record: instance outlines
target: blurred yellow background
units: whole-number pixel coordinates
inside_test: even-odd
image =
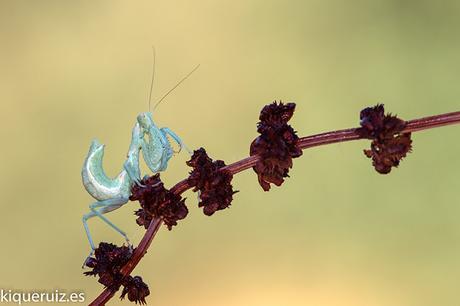
[[[169,97],[153,114],[158,124],[175,130],[191,148],[205,147],[211,157],[230,163],[248,155],[249,144],[256,135],[256,124],[261,107],[274,100],[295,101],[298,107],[291,123],[301,136],[358,125],[360,109],[380,102],[406,120],[460,109],[460,1],[270,1],[0,1],[0,134],[2,143],[0,168],[1,220],[0,287],[4,289],[85,291],[88,303],[103,289],[96,279],[82,276],[81,264],[90,250],[80,219],[92,201],[81,184],[80,170],[92,137],[106,144],[105,169],[112,176],[121,170],[137,114],[146,111],[152,61],[151,44],[158,50],[154,95],[157,99],[200,62],[201,68]],[[198,207],[195,194],[186,192],[190,215],[170,232],[163,227],[133,275],[141,275],[150,287],[149,305],[346,306],[459,306],[458,284],[460,280],[459,125],[414,134],[414,151],[389,176],[378,175],[361,151],[370,145],[367,141],[331,145],[305,151],[302,158],[296,159],[289,178],[282,187],[263,193],[252,170],[234,177],[236,194],[231,208],[206,218]],[[137,244],[145,231],[135,224],[134,212],[139,204],[132,202],[108,215]],[[185,153],[172,158],[167,172],[162,176],[168,187],[188,175]],[[122,238],[97,219],[89,222],[95,239],[122,244]],[[118,299],[119,292],[110,305],[129,304]]]

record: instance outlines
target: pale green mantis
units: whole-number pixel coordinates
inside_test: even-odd
[[[120,173],[114,178],[109,178],[105,173],[102,166],[102,162],[104,153],[104,145],[95,140],[92,141],[88,154],[84,162],[81,174],[84,186],[87,192],[97,201],[89,205],[90,212],[84,215],[82,219],[83,223],[91,248],[90,257],[96,248],[89,230],[87,220],[93,217],[99,218],[124,237],[129,246],[131,245],[126,233],[114,224],[103,215],[107,213],[119,208],[128,202],[132,185],[136,184],[140,185],[140,151],[142,151],[142,156],[149,169],[154,173],[160,172],[166,170],[168,163],[174,152],[168,137],[169,136],[176,142],[179,147],[179,151],[184,148],[190,153],[192,152],[185,146],[180,137],[167,127],[159,128],[155,123],[153,119],[152,112],[146,112],[138,115],[137,121],[132,130],[131,143],[127,154],[127,158]],[[169,91],[156,103],[155,107],[171,92],[194,72],[200,66],[198,65]],[[152,78],[149,99],[150,104],[154,78],[155,58],[154,54],[154,60]]]

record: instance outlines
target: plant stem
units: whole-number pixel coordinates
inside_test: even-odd
[[[349,128],[351,129],[338,130],[300,138],[299,143],[301,149],[305,149],[317,146],[349,141],[363,139],[358,132],[358,128]],[[406,127],[401,133],[415,132],[442,126],[451,125],[460,123],[460,111],[438,115],[407,121]],[[127,264],[122,268],[121,273],[125,276],[130,275],[147,251],[155,236],[162,224],[161,219],[153,219],[139,245],[134,251],[133,255]],[[241,172],[254,166],[258,160],[258,156],[250,156],[227,166],[222,168],[222,170],[227,170],[234,174]],[[117,290],[106,288],[90,305],[105,305],[113,296]],[[189,183],[188,179],[184,179],[172,187],[170,191],[177,194],[181,194],[194,186]]]

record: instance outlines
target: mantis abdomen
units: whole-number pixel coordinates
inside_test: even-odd
[[[104,145],[99,143],[97,140],[93,140],[83,166],[82,171],[82,178],[84,187],[92,197],[98,200],[104,200],[119,197],[122,195],[129,194],[132,183],[132,181],[128,175],[126,170],[124,169],[114,178],[109,178],[105,173],[103,169],[102,164],[104,153]]]

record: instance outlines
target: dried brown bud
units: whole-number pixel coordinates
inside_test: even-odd
[[[175,194],[164,188],[164,186],[160,178],[160,174],[156,174],[152,176],[141,180],[143,186],[135,185],[132,187],[130,201],[139,200],[142,209],[135,212],[138,217],[136,221],[139,225],[148,228],[152,219],[155,218],[161,218],[170,231],[173,225],[177,225],[177,221],[185,218],[188,214],[188,210],[185,204],[185,200],[179,195]]]
[[[384,115],[384,105],[379,104],[375,106],[363,109],[360,114],[360,120],[361,128],[358,129],[358,133],[363,137],[373,140],[371,146],[371,150],[364,150],[365,155],[373,160],[373,165],[376,171],[382,174],[386,174],[390,172],[393,167],[397,167],[402,159],[411,151],[412,146],[411,133],[401,133],[406,126],[406,122],[390,114]]]
[[[233,176],[231,172],[222,170],[220,169],[226,165],[222,160],[217,160],[213,162],[211,158],[209,158],[204,148],[199,148],[201,149],[195,150],[190,160],[186,162],[188,166],[193,167],[188,180],[194,187],[193,191],[199,191],[199,199],[200,197],[199,207],[203,207],[203,213],[209,216],[213,214],[218,210],[221,210],[229,207],[233,198],[233,194],[238,191],[233,191],[231,183]]]
[[[250,149],[250,155],[257,155],[261,157],[253,168],[258,175],[259,184],[267,192],[270,188],[270,183],[280,186],[284,181],[284,177],[289,177],[288,173],[290,168],[292,168],[292,159],[302,155],[302,151],[297,143],[299,139],[292,127],[287,123],[293,115],[295,108],[295,103],[287,103],[287,104],[273,102],[273,103],[265,106],[262,110],[260,114],[258,126],[258,131],[261,135],[252,142]]]

